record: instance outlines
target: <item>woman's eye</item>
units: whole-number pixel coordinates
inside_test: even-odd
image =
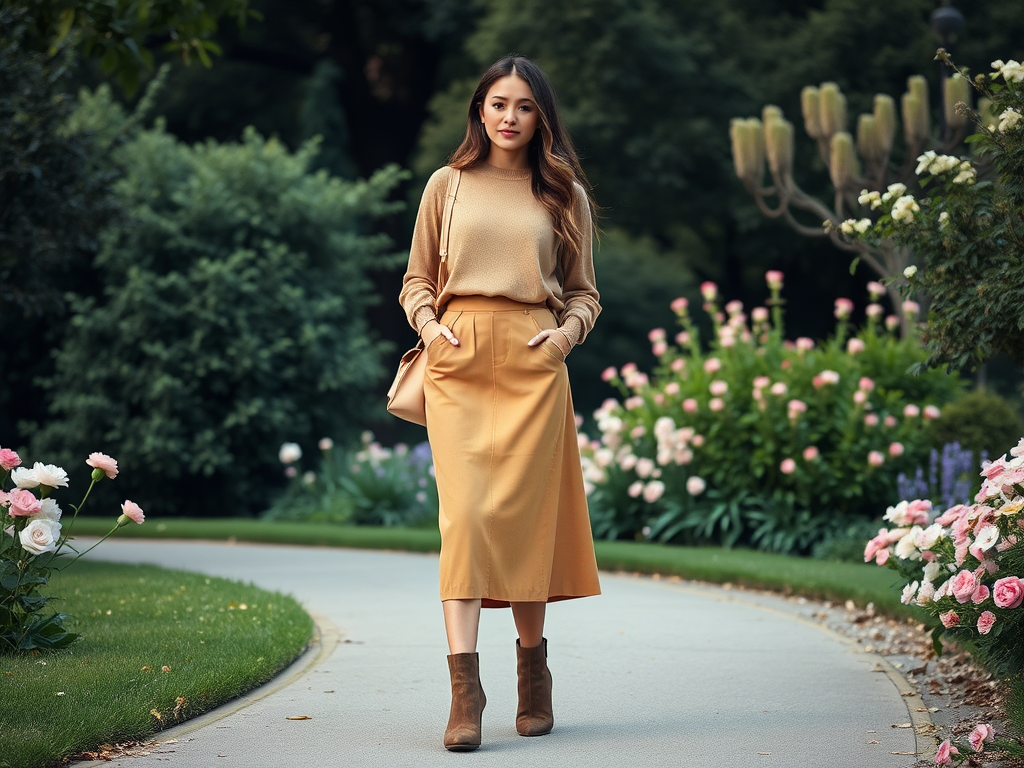
[[[505,106],[501,103],[495,103],[491,105],[493,109],[501,109]]]
[[[525,106],[520,107],[520,110],[526,112],[530,112],[531,110],[532,109],[528,106],[523,105]]]

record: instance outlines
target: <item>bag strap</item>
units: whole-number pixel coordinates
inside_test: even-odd
[[[461,178],[461,170],[453,168],[448,178],[445,200],[442,215],[441,230],[439,240],[439,258],[437,288],[437,296],[440,297],[447,279],[447,265],[451,220]],[[438,305],[436,311],[439,320],[443,313]]]

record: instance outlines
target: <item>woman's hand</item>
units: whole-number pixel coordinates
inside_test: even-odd
[[[425,346],[429,346],[437,337],[442,335],[446,337],[451,344],[455,346],[459,346],[459,341],[454,335],[451,329],[441,324],[435,320],[431,320],[422,327],[421,332],[421,337]]]
[[[563,356],[567,356],[572,348],[567,337],[560,330],[555,329],[551,330],[543,330],[534,337],[527,343],[531,346],[536,346],[542,343],[545,339],[549,339],[553,343],[561,350]]]

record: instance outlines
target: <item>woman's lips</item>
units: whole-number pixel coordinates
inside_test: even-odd
[[[519,134],[517,131],[501,130],[499,132],[503,137],[507,138],[511,138]]]

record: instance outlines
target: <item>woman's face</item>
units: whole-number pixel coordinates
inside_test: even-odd
[[[539,118],[539,113],[529,85],[517,75],[510,75],[493,82],[480,109],[480,117],[491,143],[491,147],[488,162],[495,165],[525,167],[527,163],[527,148],[537,129]]]

